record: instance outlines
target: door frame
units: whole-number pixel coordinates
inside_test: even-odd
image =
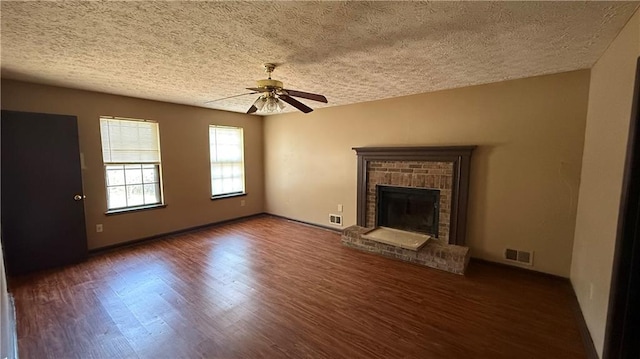
[[[607,359],[622,358],[640,358],[640,111],[640,56],[637,62],[631,118],[620,206],[613,267],[603,354],[603,358]]]

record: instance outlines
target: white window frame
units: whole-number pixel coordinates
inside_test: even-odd
[[[209,125],[210,184],[211,196],[212,199],[222,198],[245,195],[246,187],[246,176],[244,156],[244,130],[242,127],[213,125]],[[217,139],[218,129],[227,131],[232,130],[239,131],[240,137],[239,144],[222,144]],[[240,152],[240,156],[239,160],[229,159],[219,155],[224,145],[230,146],[237,145]],[[226,167],[224,173],[219,166]]]
[[[161,154],[159,134],[159,125],[156,121],[118,117],[104,116],[100,116],[100,124],[101,142],[103,153],[103,160],[105,180],[105,193],[107,210],[106,214],[126,212],[152,208],[165,207],[164,198],[162,176]],[[105,134],[103,131],[103,120],[110,121],[117,121],[140,122],[155,124],[155,131],[157,148],[152,150],[150,149],[139,150],[142,152],[149,150],[157,152],[157,159],[122,160],[118,155],[111,151],[111,147],[105,147],[105,138],[108,142],[110,133]],[[124,188],[125,194],[125,206],[110,207],[110,189],[119,188]],[[135,186],[142,186],[142,191],[143,203],[129,205],[128,201],[130,200],[128,190]],[[154,185],[157,201],[146,203],[145,192],[145,186]],[[123,171],[123,183],[115,184],[110,183],[109,171]],[[127,182],[130,180],[127,175],[127,171],[135,171],[140,168],[140,180],[135,182]],[[145,180],[145,170],[154,169],[153,180]],[[115,161],[112,157],[116,157]]]

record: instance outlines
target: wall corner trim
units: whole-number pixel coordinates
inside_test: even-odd
[[[573,296],[572,307],[578,326],[579,331],[583,344],[586,354],[586,359],[600,359],[595,346],[581,309],[580,304],[577,298],[575,291],[572,286],[570,281],[568,279]]]

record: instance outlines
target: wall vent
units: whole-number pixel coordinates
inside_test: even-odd
[[[510,249],[506,249],[505,252],[505,259],[516,261],[518,252],[517,250]]]
[[[333,214],[329,214],[329,219],[330,223],[337,225],[342,226],[342,216],[340,215]]]
[[[519,264],[533,265],[533,251],[529,252],[530,251],[524,251],[506,248],[504,254],[504,258],[509,261],[514,262],[521,263]]]

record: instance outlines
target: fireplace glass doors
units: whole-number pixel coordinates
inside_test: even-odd
[[[408,231],[428,234],[437,238],[438,234],[439,213],[440,191],[435,189],[401,187],[377,185],[377,201],[376,205],[377,217],[377,226],[383,226]]]

